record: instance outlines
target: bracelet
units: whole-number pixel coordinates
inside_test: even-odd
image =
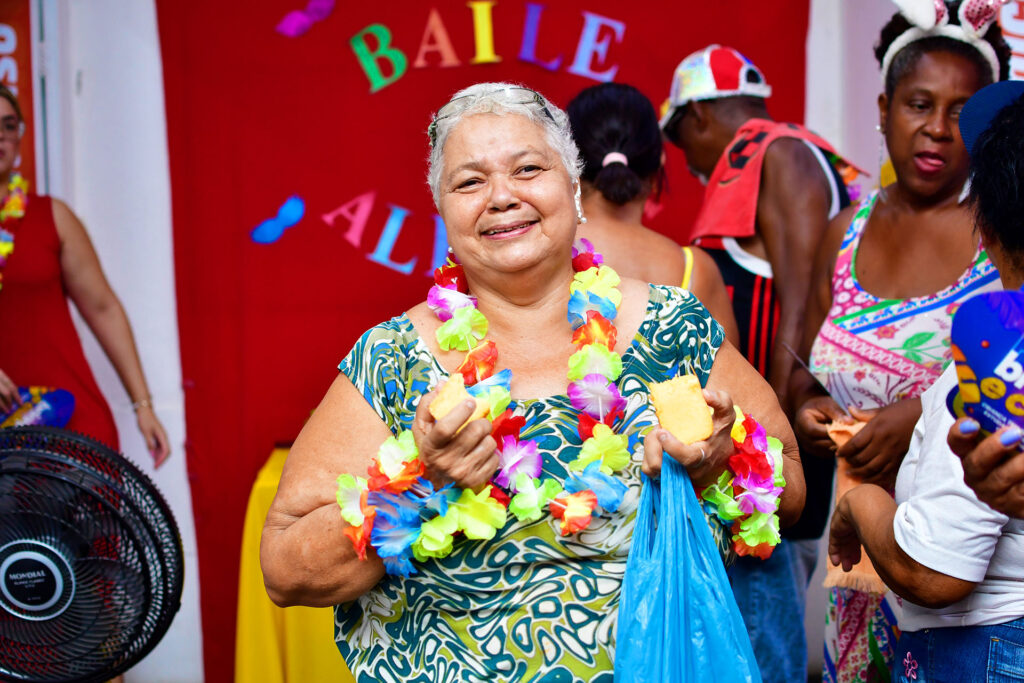
[[[133,401],[131,405],[133,412],[137,413],[140,408],[148,408],[152,409],[152,404],[150,398],[147,397],[136,401]]]
[[[740,556],[751,555],[767,560],[776,545],[781,541],[777,511],[781,495],[786,485],[783,473],[782,441],[767,435],[764,427],[736,407],[737,416],[731,434],[735,451],[729,458],[727,467],[716,482],[704,488],[699,495],[710,509],[732,532],[733,549]]]

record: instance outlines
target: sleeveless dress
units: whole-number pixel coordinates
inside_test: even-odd
[[[724,334],[697,299],[678,288],[652,285],[644,321],[622,358],[623,370],[618,385],[628,404],[619,433],[628,434],[633,460],[620,473],[629,489],[618,512],[597,515],[586,530],[563,538],[550,514],[533,523],[519,523],[513,516],[491,541],[456,540],[454,552],[446,558],[416,564],[417,572],[407,578],[388,576],[357,600],[335,607],[336,644],[358,682],[377,681],[519,681],[612,682],[618,602],[639,499],[642,435],[657,423],[646,386],[682,373],[693,373],[705,384]],[[420,397],[448,377],[404,314],[367,331],[339,366],[393,432],[410,428]],[[514,412],[527,418],[521,437],[536,440],[543,455],[543,475],[564,481],[581,445],[575,426],[578,415],[565,395],[513,401]],[[721,555],[729,553],[729,540],[720,524],[710,523]]]
[[[869,409],[920,396],[940,375],[952,359],[950,347],[951,317],[962,302],[979,292],[1001,289],[998,273],[980,245],[971,265],[955,283],[936,293],[907,299],[879,299],[862,289],[856,277],[856,259],[859,242],[877,198],[877,190],[867,197],[846,231],[837,257],[832,282],[832,305],[811,349],[810,369],[837,399],[849,406]],[[889,592],[882,595],[845,588],[831,588],[826,622],[824,680],[833,682],[888,680],[899,631],[897,625],[899,610],[896,596]]]
[[[119,451],[117,430],[110,410],[90,370],[72,319],[62,277],[60,258],[61,245],[54,221],[51,198],[30,194],[25,214],[15,230],[14,249],[4,269],[4,283],[0,295],[0,367],[19,386],[46,386],[64,389],[73,394],[75,405],[71,419],[65,428],[87,435]]]

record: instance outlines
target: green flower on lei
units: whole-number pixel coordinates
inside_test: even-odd
[[[624,435],[615,434],[609,426],[599,423],[593,429],[593,436],[584,442],[578,457],[569,464],[570,469],[574,471],[582,471],[590,464],[595,461],[599,461],[601,472],[610,475],[626,466],[630,460],[630,455],[628,449],[628,438]]]
[[[447,351],[454,349],[468,351],[476,346],[486,335],[488,328],[487,318],[475,307],[467,306],[453,310],[451,318],[440,325],[436,332],[436,337],[442,350]]]

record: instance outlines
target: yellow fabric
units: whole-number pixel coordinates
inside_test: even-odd
[[[684,276],[680,287],[683,289],[689,290],[689,288],[692,276],[693,262],[694,262],[692,248],[685,245],[682,249],[684,256],[685,265],[684,268]]]
[[[893,166],[891,160],[886,159],[881,168],[879,176],[880,177],[879,186],[883,188],[896,182],[896,174]]]
[[[243,531],[236,634],[235,683],[290,683],[324,681],[354,682],[334,642],[333,609],[300,607],[280,608],[271,602],[265,591],[259,560],[259,546],[264,519],[276,493],[284,462],[288,453],[287,449],[280,448],[274,450],[267,462],[259,472],[249,498]]]

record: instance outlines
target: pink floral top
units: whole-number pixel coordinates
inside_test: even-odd
[[[997,271],[980,245],[972,266],[952,285],[935,294],[907,299],[879,299],[861,288],[855,273],[856,258],[860,239],[877,197],[877,191],[866,198],[846,231],[837,258],[832,281],[832,306],[813,344],[810,361],[811,370],[840,403],[866,409],[888,405],[902,399],[917,397],[936,380],[951,360],[950,335],[953,314],[962,302],[979,292],[1002,289]]]

